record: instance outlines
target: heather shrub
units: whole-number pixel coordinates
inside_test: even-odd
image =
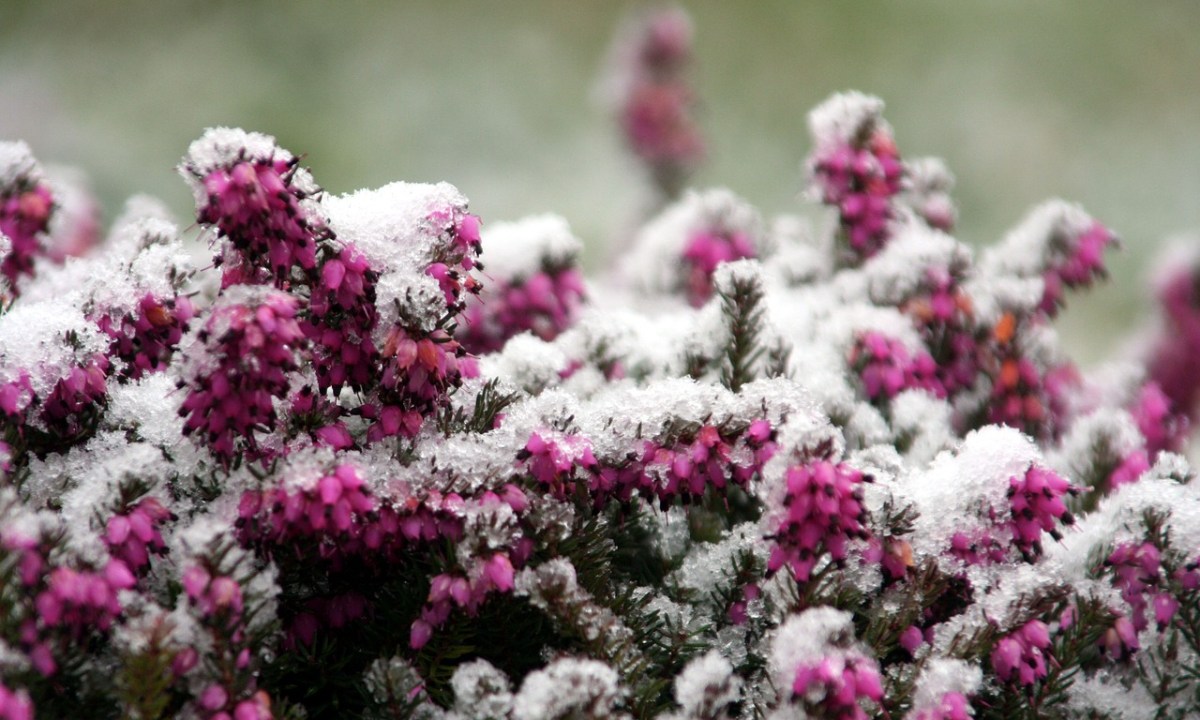
[[[454,186],[399,183],[334,197],[272,136],[230,128],[207,129],[178,166],[195,195],[197,231],[181,230],[157,201],[135,197],[103,237],[57,253],[50,221],[64,206],[23,143],[0,143],[0,718],[602,718],[1188,718],[1200,713],[1200,496],[1185,454],[1196,405],[1200,262],[1171,262],[1162,277],[1163,328],[1140,356],[1082,371],[1059,343],[1052,323],[1071,294],[1101,280],[1118,236],[1080,207],[1056,199],[1033,209],[1006,238],[978,255],[953,236],[952,177],[938,160],[905,158],[876,97],[838,93],[810,114],[809,198],[825,208],[826,223],[764,217],[730,190],[680,188],[703,149],[682,77],[691,41],[687,19],[671,13],[630,32],[623,128],[668,205],[641,226],[617,273],[583,280],[580,240],[560,216],[481,222]],[[199,234],[213,261],[196,263],[187,250]]]

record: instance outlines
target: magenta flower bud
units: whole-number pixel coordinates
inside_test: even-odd
[[[125,563],[120,560],[112,559],[105,565],[104,576],[110,587],[117,589],[128,589],[136,586],[136,580],[133,574]]]
[[[1157,628],[1161,631],[1166,629],[1171,623],[1180,605],[1179,601],[1170,595],[1161,593],[1155,595],[1153,599],[1153,606]]]
[[[284,293],[247,291],[240,296],[248,302],[242,304],[229,297],[215,308],[206,325],[205,362],[194,362],[186,376],[185,385],[190,390],[179,412],[186,418],[186,427],[207,432],[193,434],[196,440],[208,445],[222,463],[229,465],[240,450],[249,460],[262,457],[255,433],[273,430],[278,423],[271,398],[285,398],[289,390],[287,374],[299,367],[294,351],[303,344],[303,334],[295,318],[298,300]]]
[[[245,700],[237,704],[234,712],[232,720],[271,720],[271,715],[268,709],[255,700]]]
[[[194,601],[198,600],[207,590],[210,580],[210,575],[203,567],[196,565],[192,565],[183,573],[182,580],[182,584],[185,591],[189,597]]]
[[[910,656],[915,656],[917,651],[924,643],[924,637],[922,631],[917,626],[912,625],[902,632],[899,639],[899,644],[908,652]]]
[[[199,655],[195,649],[189,647],[183,649],[176,653],[172,662],[172,672],[177,678],[185,675],[193,669],[198,663],[199,659]]]
[[[106,542],[111,545],[118,545],[123,543],[129,537],[130,529],[130,523],[127,517],[120,515],[114,515],[107,521],[105,538]]]
[[[412,623],[410,634],[410,647],[415,650],[419,650],[424,647],[432,636],[433,629],[430,624],[422,620],[417,620]]]
[[[507,592],[513,589],[514,569],[508,556],[503,553],[496,553],[487,560],[485,566],[485,575],[494,587],[501,592]]]
[[[459,577],[453,577],[450,581],[448,589],[449,595],[458,606],[465,607],[468,605],[470,597],[470,589],[466,579]]]
[[[209,591],[216,608],[229,608],[236,612],[240,612],[242,608],[241,591],[240,587],[235,580],[226,576],[220,576],[212,580]]]
[[[44,643],[39,643],[29,650],[28,654],[31,664],[36,671],[44,677],[51,677],[57,673],[58,665],[54,659],[49,647]]]
[[[211,684],[202,692],[197,702],[201,708],[208,711],[217,711],[224,707],[228,700],[228,694],[224,687],[218,684]]]
[[[6,143],[1,148],[6,164],[0,169],[0,230],[9,240],[6,254],[0,255],[0,273],[7,279],[9,287],[14,294],[19,294],[18,278],[34,275],[34,259],[46,254],[46,235],[50,228],[50,220],[54,210],[54,200],[48,185],[41,179],[41,171],[25,143]]]

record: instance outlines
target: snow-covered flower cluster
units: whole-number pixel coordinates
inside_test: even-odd
[[[818,231],[794,216],[768,220],[727,189],[692,190],[638,230],[621,275],[583,283],[580,241],[557,215],[483,225],[454,186],[398,183],[333,197],[269,135],[212,128],[190,147],[179,168],[195,192],[197,223],[214,261],[195,263],[196,232],[181,232],[158,202],[136,197],[102,240],[55,253],[55,214],[87,201],[58,197],[24,144],[0,144],[0,251],[5,284],[0,324],[0,718],[439,718],[469,720],[820,718],[1185,718],[1200,714],[1200,484],[1184,457],[1200,384],[1190,369],[1200,348],[1200,262],[1172,262],[1160,289],[1164,325],[1141,357],[1086,371],[1070,362],[1051,325],[1069,293],[1101,280],[1115,234],[1074,204],[1048,202],[980,258],[954,237],[949,175],[938,161],[903,159],[878,99],[847,92],[814,110],[810,182],[831,220]],[[666,14],[638,36],[645,83],[664,84],[689,50],[687,20]],[[641,120],[628,127],[663,164],[691,159]]]

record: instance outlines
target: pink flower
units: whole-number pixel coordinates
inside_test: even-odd
[[[700,229],[692,234],[684,248],[682,259],[686,274],[686,292],[689,303],[694,307],[701,307],[713,295],[713,278],[716,268],[721,264],[741,259],[758,257],[758,252],[752,239],[745,231],[713,227]]]
[[[26,691],[22,689],[11,690],[0,683],[0,720],[34,720],[34,706]]]
[[[936,363],[927,352],[920,351],[914,355],[898,339],[890,338],[879,332],[871,331],[859,335],[850,351],[848,362],[861,378],[867,398],[873,401],[889,400],[906,389],[923,389],[938,397],[945,397],[946,393],[937,377]]]
[[[1047,675],[1046,652],[1051,645],[1047,626],[1039,620],[1032,620],[1013,633],[999,640],[991,654],[992,667],[998,679],[1006,683],[1015,682],[1024,686],[1030,686]]]
[[[319,191],[298,164],[298,159],[275,145],[273,139],[262,135],[219,129],[209,131],[194,144],[181,170],[193,183],[197,197],[197,221],[214,225],[229,242],[231,250],[224,285],[271,282],[280,288],[286,287],[294,269],[308,277],[316,272],[318,242],[330,237],[325,218],[308,199]]]
[[[863,105],[855,127],[844,128],[842,134],[816,137],[818,146],[809,160],[813,184],[823,202],[837,209],[843,236],[850,256],[857,263],[878,253],[890,237],[889,223],[894,213],[891,200],[900,192],[905,171],[889,129],[878,115],[878,108],[867,98],[837,96],[813,113],[814,134],[828,132],[827,128],[817,126],[816,116],[826,107],[838,103]]]
[[[20,292],[17,283],[19,277],[34,275],[34,259],[46,253],[45,241],[50,219],[55,207],[55,202],[48,186],[40,179],[36,164],[29,155],[28,148],[21,144],[16,148],[26,156],[28,169],[19,171],[0,188],[0,234],[6,235],[11,243],[7,253],[0,258],[0,272],[6,279],[14,294]]]
[[[973,716],[968,699],[963,694],[956,692],[949,692],[942,695],[936,707],[927,707],[920,710],[911,716],[911,720],[969,720]]]
[[[585,294],[582,275],[576,267],[565,267],[546,271],[540,271],[526,278],[511,278],[490,282],[486,290],[468,303],[464,320],[460,325],[456,336],[469,352],[480,354],[500,350],[511,337],[528,331],[544,340],[552,340],[574,323]]]
[[[1067,510],[1064,499],[1067,494],[1076,492],[1065,479],[1050,470],[1035,466],[1028,468],[1023,477],[1011,477],[1009,483],[1010,526],[1014,545],[1026,557],[1037,557],[1042,553],[1041,536],[1043,532],[1049,533],[1055,540],[1060,539],[1059,524],[1070,525],[1074,522],[1073,515]]]
[[[811,709],[811,714],[842,720],[866,720],[869,716],[859,704],[860,699],[877,703],[881,701],[883,694],[882,682],[876,664],[868,658],[858,655],[849,655],[843,658],[826,658],[815,664],[803,664],[796,668],[793,684],[793,699],[803,703]]]
[[[351,246],[345,246],[334,256],[327,257],[321,267],[321,280],[311,287],[308,312],[301,326],[312,347],[311,361],[321,393],[331,388],[336,396],[344,385],[360,391],[371,387],[381,358],[371,338],[378,321],[375,305],[375,283],[378,275],[369,266],[364,256]]]
[[[770,538],[773,542],[767,570],[772,574],[785,566],[789,567],[799,582],[807,582],[813,569],[825,553],[838,563],[846,558],[850,540],[867,538],[866,511],[862,503],[861,483],[869,481],[863,474],[844,464],[834,464],[827,461],[818,461],[788,468],[786,475],[787,488],[782,503],[782,515],[778,528]]]
[[[1063,290],[1089,286],[1097,279],[1103,279],[1107,273],[1103,260],[1104,252],[1111,246],[1116,245],[1117,239],[1108,229],[1098,222],[1093,221],[1084,231],[1076,233],[1063,231],[1056,232],[1049,242],[1049,256],[1043,273],[1044,289],[1040,308],[1047,316],[1054,317],[1062,305]]]
[[[261,457],[256,432],[274,430],[277,420],[273,399],[286,397],[289,386],[287,374],[298,368],[295,350],[304,338],[295,318],[299,303],[292,296],[271,291],[246,304],[227,302],[215,308],[200,336],[209,362],[197,363],[182,385],[189,390],[178,413],[185,418],[184,433],[207,445],[226,467],[243,451],[249,460]]]

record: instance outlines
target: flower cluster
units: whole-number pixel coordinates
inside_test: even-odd
[[[0,535],[0,554],[15,571],[3,590],[9,613],[4,623],[5,641],[21,648],[33,670],[43,677],[52,677],[59,673],[62,663],[74,661],[70,654],[72,644],[88,642],[97,634],[107,634],[123,612],[117,593],[135,586],[136,580],[124,562],[118,559],[109,559],[98,570],[67,563],[57,550],[55,538],[43,535],[33,536],[23,535],[19,529],[6,528]]]
[[[845,465],[822,460],[811,463],[789,467],[786,473],[786,492],[781,502],[784,513],[774,536],[768,570],[773,573],[787,566],[799,582],[807,582],[814,569],[826,554],[835,562],[845,561],[851,541],[868,537],[861,485],[871,479],[859,471]]]
[[[1176,411],[1194,420],[1197,416],[1200,394],[1192,372],[1193,360],[1200,352],[1200,299],[1196,279],[1197,272],[1194,260],[1188,259],[1181,262],[1177,260],[1165,268],[1157,289],[1157,297],[1164,326],[1151,351],[1148,363],[1149,376],[1161,389]]]
[[[868,659],[850,656],[838,658],[825,658],[815,665],[803,665],[797,668],[792,688],[793,697],[802,700],[821,716],[839,720],[866,720],[869,716],[859,704],[860,699],[878,703],[883,697],[882,682],[875,664]]]
[[[1050,470],[1035,466],[1028,469],[1022,477],[1012,477],[1009,482],[1009,503],[1013,541],[1016,548],[1025,556],[1036,556],[1042,552],[1041,535],[1046,532],[1056,539],[1061,539],[1060,525],[1072,525],[1075,519],[1067,509],[1065,499],[1073,490],[1068,481]]]
[[[157,498],[147,497],[128,507],[122,512],[110,516],[106,523],[103,538],[111,555],[123,562],[133,573],[140,573],[149,567],[151,554],[163,555],[167,552],[160,526],[172,518],[172,514]]]
[[[339,564],[345,557],[380,550],[389,525],[392,535],[400,530],[395,514],[388,523],[381,514],[373,524],[368,522],[367,515],[376,511],[376,503],[356,468],[349,464],[339,466],[331,474],[320,477],[312,488],[289,492],[288,488],[280,487],[268,493],[247,490],[239,502],[239,538],[243,545],[255,545],[270,549],[273,554],[286,553],[301,556],[310,551],[323,561]]]
[[[544,340],[551,340],[571,325],[584,292],[582,277],[577,270],[569,269],[554,273],[540,272],[517,284],[508,284],[495,287],[490,294],[493,299],[490,304],[474,305],[465,320],[466,327],[471,328],[463,338],[465,346],[472,352],[484,353],[500,349],[508,338],[523,332],[530,332]]]
[[[1169,593],[1160,589],[1164,581],[1161,574],[1161,555],[1154,543],[1144,542],[1138,544],[1127,542],[1119,544],[1105,560],[1105,565],[1112,568],[1112,580],[1129,608],[1127,616],[1134,632],[1140,632],[1148,627],[1147,608],[1152,605],[1155,623],[1160,632],[1170,624],[1179,607],[1179,601]],[[1131,645],[1136,648],[1136,639]]]
[[[147,293],[139,300],[136,313],[128,313],[116,318],[105,314],[98,322],[99,329],[113,340],[107,354],[120,360],[119,373],[122,378],[136,379],[147,373],[156,372],[167,366],[195,314],[195,309],[188,297],[160,298]]]
[[[328,259],[321,265],[320,278],[312,287],[306,316],[300,325],[312,345],[312,365],[317,377],[317,385],[321,392],[331,388],[336,395],[345,387],[361,390],[369,386],[380,356],[372,340],[372,334],[377,324],[377,312],[375,308],[375,283],[378,275],[371,270],[366,258],[352,247],[343,247],[336,256]]]
[[[915,388],[929,391],[936,395],[946,395],[936,376],[937,365],[929,354],[922,352],[913,357],[902,342],[878,332],[867,332],[857,338],[850,352],[849,362],[857,371],[862,381],[867,397],[874,401],[893,398],[903,390]]]
[[[0,260],[0,270],[14,293],[18,291],[17,281],[20,277],[34,275],[34,259],[45,253],[45,238],[55,203],[49,187],[41,177],[41,172],[27,145],[19,142],[0,143],[0,235],[8,238],[7,248]]]
[[[242,282],[258,282],[264,274],[281,287],[285,285],[294,266],[305,272],[315,271],[317,261],[317,241],[326,231],[324,220],[309,200],[318,190],[291,154],[275,146],[274,141],[267,136],[228,129],[217,129],[209,132],[191,147],[182,171],[192,184],[197,200],[197,217],[200,222],[214,225],[231,246],[230,269],[225,272],[224,286]]]
[[[943,695],[935,707],[924,708],[911,715],[911,720],[969,720],[972,716],[969,702],[963,694],[955,692],[950,692]]]
[[[263,456],[255,435],[258,430],[272,431],[278,419],[273,400],[285,397],[289,386],[287,374],[298,368],[295,349],[304,337],[295,318],[298,303],[290,296],[275,292],[227,296],[226,302],[211,313],[198,339],[208,357],[197,358],[188,378],[180,384],[189,391],[178,412],[185,419],[184,434],[193,434],[228,466],[238,452],[245,452],[251,460]]]
[[[890,129],[881,117],[883,106],[878,99],[856,94],[838,96],[812,114],[810,126],[817,147],[809,161],[814,187],[822,202],[836,208],[849,254],[858,262],[879,252],[890,237],[888,225],[894,214],[893,199],[901,190],[904,170]]]
[[[629,25],[615,49],[621,67],[615,70],[620,76],[615,82],[620,85],[618,114],[626,142],[639,159],[645,163],[662,195],[669,198],[678,194],[690,173],[705,155],[705,143],[694,118],[695,95],[687,77],[687,71],[692,59],[693,28],[687,13],[679,8],[665,8],[645,14]]]
[[[255,689],[251,671],[252,657],[246,631],[247,606],[241,585],[232,576],[213,573],[202,564],[188,566],[182,575],[182,584],[189,606],[198,616],[201,622],[225,646],[224,671],[234,670],[224,679],[215,680],[202,687],[194,703],[197,711],[208,720],[269,720],[273,717],[269,695]]]
[[[4,720],[34,720],[34,708],[27,692],[20,690],[14,692],[0,683],[0,717]]]
[[[992,667],[998,679],[1002,682],[1030,686],[1047,675],[1047,651],[1050,646],[1050,635],[1046,624],[1038,620],[1032,620],[1010,634],[1000,639],[993,650],[991,656]]]

